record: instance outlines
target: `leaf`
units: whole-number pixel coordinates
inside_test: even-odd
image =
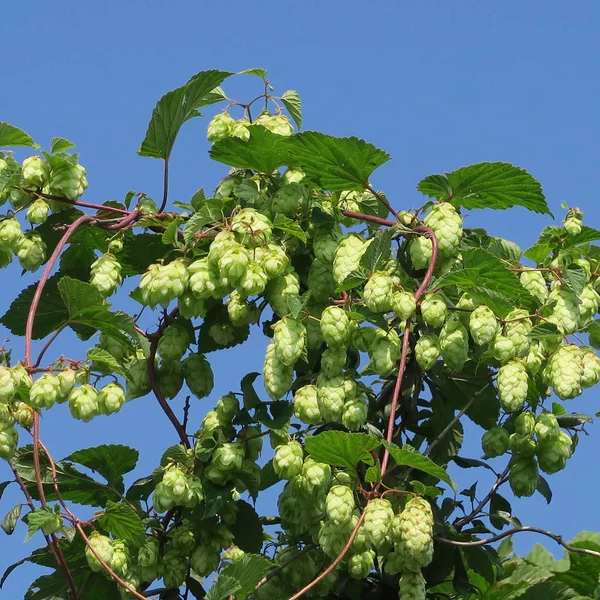
[[[599,349],[600,347],[600,319],[597,319],[590,323],[585,330],[588,334],[588,341],[594,348]]]
[[[147,500],[154,490],[156,483],[153,476],[146,476],[138,479],[131,484],[125,496],[127,500],[134,501]]]
[[[287,234],[300,239],[303,243],[307,243],[307,236],[298,223],[281,214],[277,214],[273,222],[273,228],[280,230]]]
[[[119,260],[122,266],[122,273],[125,277],[144,273],[147,269],[149,265],[157,262],[165,256],[165,248],[160,234],[142,233],[130,237],[125,240],[123,251],[119,256]]]
[[[339,138],[312,131],[293,135],[282,141],[288,156],[288,166],[300,168],[312,180],[316,182],[325,189],[332,191],[363,191],[369,186],[369,179],[373,171],[391,158],[387,153],[364,141],[355,137]]]
[[[550,487],[546,479],[540,475],[538,481],[537,487],[537,491],[543,496],[547,504],[550,504],[552,497],[552,492]]]
[[[104,298],[97,288],[90,284],[74,278],[65,276],[61,278],[58,284],[58,289],[70,318],[77,314],[82,310],[91,306],[101,306],[104,302]]]
[[[139,458],[139,451],[124,445],[112,444],[114,445],[102,445],[80,450],[74,452],[64,459],[84,466],[96,472],[106,479],[108,483],[122,492],[124,488],[123,485],[123,475],[133,470],[135,467]]]
[[[3,531],[8,535],[12,535],[16,527],[16,525],[20,517],[23,505],[21,504],[17,504],[6,514],[0,525]]]
[[[568,281],[568,287],[578,296],[583,290],[587,283],[587,274],[585,270],[581,266],[576,264],[571,264],[566,270],[566,274]]]
[[[127,369],[123,366],[122,361],[118,361],[114,356],[105,350],[96,347],[92,347],[87,352],[87,359],[95,363],[99,363],[105,368],[103,372],[110,373],[114,372],[126,378],[127,378],[129,373]]]
[[[572,428],[580,426],[586,423],[592,423],[593,421],[592,417],[588,415],[575,413],[571,413],[564,415],[557,415],[557,421],[560,427],[565,428]]]
[[[521,206],[537,213],[552,215],[547,204],[540,184],[526,171],[509,163],[497,162],[484,162],[461,168],[444,175],[433,175],[425,178],[419,182],[417,189],[425,195],[440,200],[446,200],[457,206],[462,206],[468,209],[482,208],[505,209],[515,206]]]
[[[294,90],[288,90],[282,95],[281,100],[288,112],[295,122],[298,129],[302,129],[302,104],[298,93]]]
[[[42,506],[28,513],[26,517],[28,527],[28,531],[25,540],[25,542],[29,541],[41,528],[48,524],[56,522],[57,513],[51,508]]]
[[[389,450],[390,455],[394,460],[397,465],[410,467],[426,473],[445,482],[449,485],[454,488],[454,484],[445,470],[431,460],[420,453],[410,446],[405,445],[401,448],[392,443],[384,442],[384,446]]]
[[[600,573],[600,560],[596,557],[581,553],[570,552],[568,556],[570,561],[570,567],[568,571],[557,573],[554,578],[556,580],[567,585],[580,594],[593,597],[598,584]],[[600,545],[590,541],[577,541],[575,542],[569,542],[575,547],[598,551],[600,551]]]
[[[247,554],[241,559],[231,564],[222,569],[222,576],[234,579],[239,583],[240,589],[236,592],[236,596],[241,599],[247,597],[266,574],[274,565],[270,560],[263,556],[255,554]]]
[[[233,73],[215,70],[201,71],[191,78],[185,85],[167,93],[159,100],[153,111],[146,135],[138,150],[138,155],[168,160],[175,142],[176,137],[183,124],[190,119],[199,115],[198,109],[210,103],[206,97],[226,79]]]
[[[8,486],[12,483],[14,482],[10,481],[6,481],[1,483],[0,484],[0,500],[2,497],[4,492]]]
[[[287,139],[274,133],[259,125],[248,126],[250,137],[248,141],[235,137],[226,138],[215,143],[209,152],[210,157],[214,160],[239,169],[248,169],[268,174],[272,173],[287,163],[287,153],[283,142]]]
[[[168,225],[162,235],[162,240],[163,244],[168,245],[177,245],[179,240],[179,234],[178,229],[183,222],[183,218],[178,217],[171,221]]]
[[[109,500],[103,513],[97,520],[101,527],[105,529],[115,537],[138,545],[143,538],[146,528],[140,516],[126,503],[116,503]]]
[[[226,348],[230,348],[244,342],[248,338],[250,331],[250,326],[233,327],[228,315],[227,308],[222,304],[218,304],[209,309],[199,329],[198,346],[199,353],[207,353]],[[233,337],[226,345],[218,344],[210,334],[210,329],[214,326],[227,327],[230,331]]]
[[[545,322],[537,325],[533,327],[531,331],[526,336],[533,339],[538,339],[553,338],[559,333],[558,329],[554,323]]]
[[[77,333],[79,338],[85,340],[89,339],[96,331],[100,331],[114,338],[129,352],[133,352],[134,350],[132,339],[138,339],[135,330],[135,325],[131,316],[123,312],[119,311],[113,312],[108,309],[109,305],[106,304],[102,306],[92,306],[84,309],[69,319],[69,323]],[[83,329],[75,325],[84,325]]]
[[[508,261],[514,264],[518,264],[522,255],[522,250],[516,243],[502,238],[490,236],[486,249],[497,257]]]
[[[11,573],[18,567],[24,564],[30,560],[30,557],[26,557],[9,566],[4,572],[0,581],[0,589],[2,588],[5,582]]]
[[[496,578],[493,566],[493,562],[488,549],[481,547],[465,547],[463,550],[464,555],[468,564],[471,569],[483,577],[489,584],[493,584]]]
[[[241,586],[235,578],[226,576],[221,573],[206,595],[205,600],[223,600],[232,596],[240,590]]]
[[[253,507],[245,501],[241,500],[234,503],[238,510],[238,516],[235,524],[228,526],[234,537],[235,544],[241,549],[249,553],[259,553],[263,544],[263,530],[258,515]]]
[[[327,431],[307,438],[305,444],[307,451],[315,461],[339,467],[347,467],[354,470],[360,461],[370,465],[374,465],[374,457],[369,453],[381,445],[382,441],[363,433],[350,433],[339,431]]]
[[[251,68],[253,69],[249,69],[238,72],[238,74],[242,74],[253,75],[263,79],[266,77],[267,73],[268,72],[264,69],[258,68]]]
[[[253,383],[261,374],[257,372],[252,372],[243,377],[240,384],[243,396],[244,408],[247,410],[254,408],[261,405],[261,402],[254,388]]]
[[[491,498],[490,505],[490,521],[493,526],[498,529],[501,529],[510,522],[510,519],[512,515],[512,508],[510,503],[504,497],[497,493],[494,493]]]
[[[474,459],[456,456],[452,459],[459,467],[465,469],[482,467],[493,471],[493,468],[486,462],[478,459]]]
[[[262,405],[256,408],[254,418],[266,427],[270,429],[280,429],[288,425],[293,413],[293,405],[291,402],[283,401],[276,401],[270,403],[268,406],[268,410],[272,416],[267,413],[267,405]]]
[[[23,146],[38,148],[38,146],[30,136],[22,130],[5,122],[0,122],[0,147]]]
[[[391,252],[390,248],[392,243],[393,238],[396,233],[391,227],[390,228],[377,232],[373,238],[361,259],[360,264],[368,270],[368,273],[372,273],[383,268],[391,257]]]
[[[59,137],[54,137],[51,141],[51,153],[63,152],[70,149],[74,148],[75,144],[65,138]]]

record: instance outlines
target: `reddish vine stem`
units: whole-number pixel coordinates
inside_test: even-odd
[[[396,217],[399,215],[392,207],[384,196],[378,192],[371,186],[367,186],[368,191],[370,191],[377,199],[380,203],[388,209],[388,211]]]
[[[350,218],[353,218],[359,220],[363,220],[367,221],[381,225],[391,227],[397,225],[397,223],[393,221],[387,220],[382,218],[353,211],[347,210],[342,210],[341,213]]]
[[[93,209],[100,211],[112,212],[118,214],[126,215],[130,214],[130,211],[113,207],[84,202],[77,200],[73,200],[63,197],[27,189],[23,189],[21,190],[31,195],[35,195],[42,198],[76,206]]]

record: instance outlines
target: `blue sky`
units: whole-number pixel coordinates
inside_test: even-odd
[[[76,141],[90,181],[87,201],[119,200],[130,188],[160,196],[162,172],[159,161],[135,156],[155,102],[165,92],[184,83],[192,74],[205,69],[241,70],[252,67],[265,67],[276,90],[297,89],[304,103],[305,127],[337,135],[359,135],[393,155],[372,179],[376,187],[385,191],[396,209],[409,208],[423,203],[414,186],[423,176],[486,160],[503,160],[524,167],[541,181],[551,208],[559,217],[561,201],[584,209],[587,224],[600,227],[597,203],[597,158],[600,139],[597,34],[600,5],[590,0],[571,4],[557,1],[451,2],[357,2],[212,2],[133,0],[127,2],[48,3],[34,0],[4,5],[0,31],[3,49],[0,119],[24,128],[42,145],[57,135]],[[141,449],[140,476],[154,469],[163,448],[177,439],[154,401],[149,397],[128,405],[120,415],[86,425],[66,420],[61,408],[43,420],[43,437],[58,458],[90,443],[129,443]],[[570,537],[582,529],[600,530],[600,518],[590,506],[599,484],[593,457],[599,454],[598,435],[584,438],[567,471],[549,478],[556,498],[548,508],[540,496],[515,503],[522,522],[545,527]],[[176,144],[171,167],[171,199],[187,200],[200,185],[212,190],[226,169],[208,159],[204,120],[188,123]],[[517,209],[509,212],[473,211],[468,218],[468,226],[481,226],[527,247],[550,219]],[[215,364],[218,392],[228,391],[245,372],[261,368],[257,350],[235,350]],[[0,568],[32,550],[32,543],[22,546],[23,528],[0,543]],[[31,276],[20,278],[17,268],[2,272],[1,313]],[[20,598],[37,571],[27,566],[11,576],[0,597]],[[567,407],[592,414],[600,409],[593,390]],[[226,88],[250,98],[254,82],[249,78]],[[56,349],[72,356],[82,350],[66,335]],[[19,498],[9,489],[0,506],[7,511]],[[477,455],[478,439],[474,436],[463,453]],[[192,413],[198,424],[209,403],[205,402]],[[525,552],[535,539],[522,537],[517,547]],[[8,469],[0,464],[0,481],[9,477]],[[13,340],[16,356],[21,354],[21,341]]]

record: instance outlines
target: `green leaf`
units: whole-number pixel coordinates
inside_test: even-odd
[[[124,488],[123,485],[123,475],[133,470],[135,467],[139,458],[139,451],[128,446],[116,444],[110,445],[102,445],[80,450],[74,452],[64,459],[84,466],[98,473],[112,486],[122,492]]]
[[[588,340],[590,344],[596,349],[600,349],[600,319],[597,319],[590,323],[585,330],[588,334]],[[4,323],[4,321],[1,322]]]
[[[14,482],[10,481],[6,481],[1,483],[0,484],[0,500],[2,497],[4,492],[8,486],[12,483]]]
[[[570,414],[562,415],[558,415],[557,418],[558,424],[563,428],[569,428],[578,427],[586,423],[592,423],[593,421],[592,417],[584,414],[572,413]]]
[[[293,413],[293,405],[291,402],[283,401],[271,402],[269,405],[262,405],[257,407],[255,413],[254,418],[266,427],[270,429],[280,429],[288,425]],[[271,416],[267,413],[269,412]]]
[[[390,156],[385,152],[366,142],[355,137],[339,138],[312,131],[298,134],[285,138],[282,143],[285,147],[288,155],[288,166],[298,167],[312,180],[318,183],[325,189],[332,191],[342,191],[349,190],[364,191],[368,186],[370,177],[374,170],[389,160]]]
[[[444,175],[433,175],[425,178],[419,182],[417,189],[427,196],[441,200],[446,200],[457,206],[462,206],[468,209],[482,208],[505,209],[515,206],[521,206],[535,212],[552,215],[547,204],[540,184],[526,171],[511,164],[499,162],[484,162],[461,168]]]
[[[214,70],[200,72],[190,79],[185,85],[167,93],[159,100],[153,111],[145,138],[138,150],[138,155],[168,160],[175,142],[176,137],[183,124],[190,119],[199,115],[198,109],[213,102],[206,98],[232,73]]]
[[[131,484],[125,496],[127,500],[134,501],[147,500],[154,490],[156,483],[153,476],[146,476],[138,479]]]
[[[570,567],[568,571],[557,573],[553,579],[567,585],[582,595],[594,597],[600,574],[600,559],[587,554],[571,552],[569,553]],[[600,545],[591,541],[577,541],[575,542],[569,542],[575,547],[598,551],[600,551]]]
[[[497,493],[494,493],[491,498],[490,505],[489,516],[492,526],[498,529],[501,529],[510,522],[510,519],[512,515],[512,508],[510,503],[504,497]]]
[[[68,248],[61,254],[60,261],[61,272],[68,274],[75,273],[75,277],[87,279],[91,265],[97,258],[97,251],[104,253],[108,250],[108,240],[112,233],[98,227],[79,228],[70,238]],[[62,216],[65,211],[61,211],[57,216]],[[80,277],[76,274],[83,274]],[[77,213],[73,211],[76,217]]]
[[[243,396],[244,408],[247,410],[254,408],[261,405],[261,402],[254,388],[253,383],[261,374],[257,372],[252,372],[244,376],[241,381],[241,388]]]
[[[162,240],[163,244],[168,245],[177,245],[179,241],[179,234],[178,229],[183,222],[183,218],[178,217],[171,221],[168,225],[162,235]]]
[[[51,141],[51,152],[53,153],[62,152],[66,151],[75,147],[75,144],[65,138],[59,137],[54,137]]]
[[[360,461],[373,466],[374,459],[370,452],[381,445],[381,441],[369,435],[362,433],[350,433],[339,431],[327,431],[307,438],[305,445],[307,451],[315,461],[339,467],[347,467],[354,470]]]
[[[468,564],[471,569],[483,577],[489,584],[493,584],[496,578],[493,566],[493,561],[488,549],[483,547],[463,547],[463,553]]]
[[[454,488],[454,484],[445,470],[431,460],[420,453],[410,446],[406,445],[401,448],[392,443],[383,442],[385,447],[389,450],[390,455],[398,466],[407,466],[426,473],[440,480],[445,482],[450,486]]]
[[[296,124],[298,129],[302,129],[302,104],[298,92],[294,90],[288,90],[282,95],[281,100],[285,107]]]
[[[204,600],[223,600],[232,596],[240,590],[241,586],[235,578],[226,576],[221,573],[217,578],[214,584],[208,592]]]
[[[17,504],[6,514],[0,525],[3,531],[8,535],[12,535],[16,527],[16,525],[20,517],[23,505],[21,504]]]
[[[543,496],[547,504],[550,504],[552,497],[552,492],[550,487],[546,479],[540,475],[538,481],[537,487],[537,491]]]
[[[569,266],[566,270],[566,274],[568,281],[568,287],[577,295],[579,295],[587,284],[587,275],[585,270],[579,265],[574,264]]]
[[[533,339],[539,339],[552,338],[556,336],[559,332],[555,324],[553,323],[545,322],[537,325],[533,327],[531,331],[526,336]]]
[[[29,541],[39,530],[46,525],[56,521],[57,513],[51,508],[42,506],[28,513],[26,517],[28,527],[28,531],[25,540],[25,542]]]
[[[123,366],[122,361],[118,361],[114,356],[105,350],[94,346],[87,351],[87,359],[93,363],[92,368],[97,367],[98,362],[101,367],[105,367],[101,370],[108,374],[115,372],[125,378],[127,378],[130,372]]]
[[[0,589],[2,588],[5,582],[11,573],[18,567],[24,564],[30,560],[30,557],[26,557],[9,566],[4,572],[0,581]]]
[[[138,545],[143,538],[146,528],[140,516],[127,503],[116,503],[109,500],[103,513],[97,520],[99,525],[115,537]]]
[[[82,310],[92,306],[101,306],[104,302],[104,298],[97,288],[88,283],[66,276],[61,278],[58,284],[58,289],[70,318],[81,312]]]
[[[259,553],[263,544],[263,530],[258,515],[253,507],[245,501],[241,500],[234,503],[238,510],[238,516],[235,524],[228,526],[234,537],[235,544],[244,551],[250,553]]]
[[[23,146],[38,148],[38,146],[28,134],[16,127],[5,122],[0,122],[0,147]]]
[[[255,554],[247,554],[241,559],[227,566],[222,571],[222,576],[233,579],[239,583],[240,589],[235,593],[237,598],[243,599],[247,597],[266,574],[274,565],[270,560],[263,556]]]
[[[122,273],[125,277],[144,273],[147,269],[149,265],[157,262],[165,257],[165,248],[162,242],[162,236],[158,234],[142,233],[126,238],[123,251],[119,256],[119,260],[122,266]]]
[[[242,75],[245,74],[256,76],[262,79],[266,78],[267,72],[265,69],[257,68],[251,68],[253,69],[249,69],[238,72],[238,74]]]
[[[376,233],[362,257],[360,263],[367,271],[368,273],[372,273],[383,268],[387,263],[391,257],[391,252],[390,248],[392,243],[393,236],[397,233],[391,228],[380,231]]]
[[[280,230],[287,234],[300,239],[303,243],[307,243],[307,237],[305,233],[297,222],[290,219],[281,214],[277,214],[273,222],[273,228]]]
[[[286,164],[287,158],[286,148],[283,144],[285,138],[269,131],[260,125],[249,126],[250,138],[246,141],[236,137],[230,137],[219,141],[214,144],[209,152],[210,157],[214,160],[239,169],[248,169],[268,174],[272,173],[282,166]]]

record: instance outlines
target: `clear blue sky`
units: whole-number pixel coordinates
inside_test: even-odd
[[[386,1],[223,2],[131,0],[127,2],[46,2],[34,0],[3,5],[0,35],[3,49],[0,118],[23,128],[44,145],[55,135],[76,141],[89,177],[88,202],[122,198],[129,189],[160,195],[161,163],[135,155],[155,102],[165,92],[184,83],[194,73],[206,69],[240,70],[252,67],[266,67],[277,92],[297,88],[304,103],[305,126],[335,135],[357,135],[388,151],[394,159],[379,170],[373,181],[399,210],[423,203],[414,186],[423,176],[486,160],[508,161],[524,167],[542,182],[551,209],[559,216],[561,201],[583,208],[588,225],[600,227],[597,191],[600,86],[597,41],[600,4],[590,0],[572,3],[545,0],[489,2],[396,2]],[[87,444],[122,442],[141,447],[140,476],[152,471],[164,447],[177,439],[150,397],[129,404],[120,415],[86,425],[66,420],[60,408],[43,420],[43,437],[57,458]],[[548,528],[569,537],[583,529],[600,530],[600,522],[593,498],[599,493],[596,458],[600,451],[600,436],[584,437],[567,471],[549,478],[556,498],[548,508],[540,496],[516,503],[522,522]],[[206,120],[188,123],[173,153],[171,199],[187,200],[200,185],[211,189],[226,170],[207,158]],[[526,248],[549,219],[517,209],[506,214],[473,210],[467,223],[513,239]],[[215,364],[218,392],[235,388],[243,372],[261,367],[255,351],[235,350]],[[23,528],[10,539],[0,538],[0,568],[33,550],[33,543],[22,546]],[[11,576],[0,598],[19,599],[38,570],[26,566]],[[4,311],[23,283],[16,269],[1,272],[0,312]],[[600,409],[593,391],[569,405],[576,411],[593,413]],[[67,335],[56,349],[72,356],[81,351]],[[17,493],[8,491],[0,505],[5,511],[20,499]],[[473,438],[462,454],[477,455],[479,439]],[[208,406],[206,402],[193,412],[197,424]],[[525,551],[535,539],[522,537],[518,548]],[[250,78],[233,89],[252,91]],[[0,463],[0,482],[10,471]],[[21,355],[21,341],[14,340],[16,354]]]

